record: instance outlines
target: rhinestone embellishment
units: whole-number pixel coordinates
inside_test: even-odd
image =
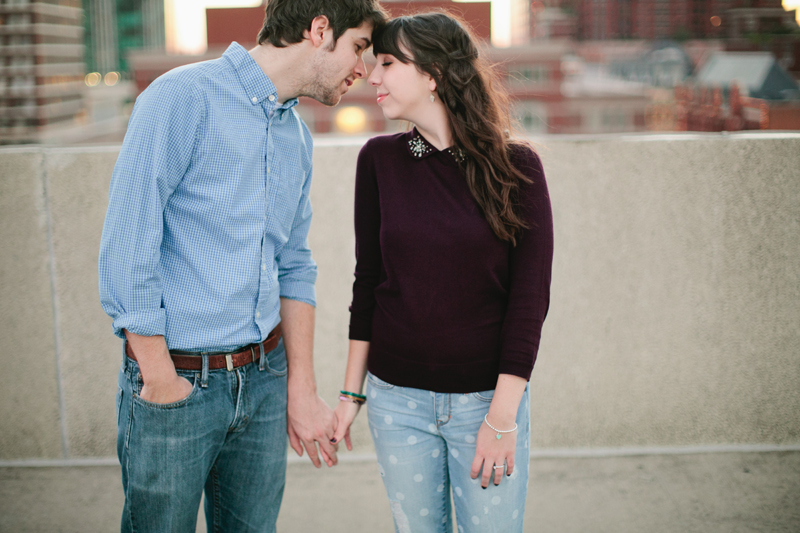
[[[408,141],[409,147],[415,157],[420,158],[434,150],[430,146],[419,134]],[[466,154],[462,149],[455,147],[450,147],[444,150],[451,155],[452,155],[456,162],[461,163],[466,159]]]
[[[422,138],[421,136],[417,135],[408,142],[410,150],[416,157],[420,158],[427,153],[431,152],[431,148],[427,144]]]
[[[446,151],[450,153],[456,161],[459,163],[463,162],[466,158],[466,154],[462,149],[455,147],[449,147]]]

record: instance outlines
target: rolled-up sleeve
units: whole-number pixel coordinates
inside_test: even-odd
[[[303,302],[316,306],[316,299],[315,284],[317,276],[317,267],[308,244],[308,235],[312,218],[312,209],[310,199],[310,190],[312,179],[312,167],[310,163],[311,153],[311,139],[307,132],[303,134],[308,137],[305,144],[308,148],[309,168],[306,175],[297,209],[289,238],[276,257],[278,268],[278,279],[280,290],[280,297]]]
[[[191,162],[204,110],[202,95],[193,83],[165,78],[152,83],[137,99],[123,144],[112,175],[108,206],[100,245],[99,264],[99,289],[102,308],[113,320],[114,333],[124,339],[123,329],[144,336],[165,335],[166,316],[162,303],[162,285],[159,270],[159,263],[164,227],[164,211],[170,196],[179,184]]]

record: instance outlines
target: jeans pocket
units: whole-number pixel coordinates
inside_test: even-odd
[[[288,372],[288,368],[285,347],[282,338],[277,347],[270,352],[266,354],[266,369],[270,374],[279,377],[285,376]]]
[[[367,377],[368,380],[371,385],[377,388],[386,390],[391,389],[396,386],[383,380],[379,378],[370,372],[368,372]]]
[[[141,374],[137,374],[135,378],[137,384],[134,389],[133,401],[142,406],[153,409],[168,410],[175,409],[184,406],[192,400],[196,395],[199,389],[199,377],[197,373],[178,370],[178,375],[187,379],[192,383],[192,391],[184,398],[174,402],[163,404],[151,402],[143,399],[140,395],[142,385]]]
[[[488,390],[487,391],[483,391],[473,392],[469,395],[480,401],[484,402],[491,403],[495,390]]]

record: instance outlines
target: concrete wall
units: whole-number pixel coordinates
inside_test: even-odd
[[[556,246],[551,307],[532,381],[533,448],[552,448],[800,443],[800,216],[800,134],[741,134],[566,138],[549,138],[538,142],[550,186],[555,218]],[[0,460],[113,457],[115,432],[114,394],[121,349],[98,302],[96,260],[110,177],[118,147],[90,149],[0,149],[0,363]],[[320,393],[333,405],[342,381],[346,356],[348,311],[353,268],[352,203],[355,159],[362,141],[322,140],[315,149],[314,224],[310,240],[319,266],[316,365]],[[363,415],[352,430],[357,453],[373,452]]]

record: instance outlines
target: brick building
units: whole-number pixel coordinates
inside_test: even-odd
[[[773,32],[796,27],[795,11],[784,11],[780,0],[547,0],[531,2],[532,12],[541,11],[540,6],[551,7],[555,4],[576,16],[576,37],[582,40],[635,39],[695,39],[737,37],[747,32]]]
[[[83,13],[80,0],[31,0],[27,3],[0,0],[0,144],[34,142],[42,141],[64,127],[72,126],[84,110]]]

